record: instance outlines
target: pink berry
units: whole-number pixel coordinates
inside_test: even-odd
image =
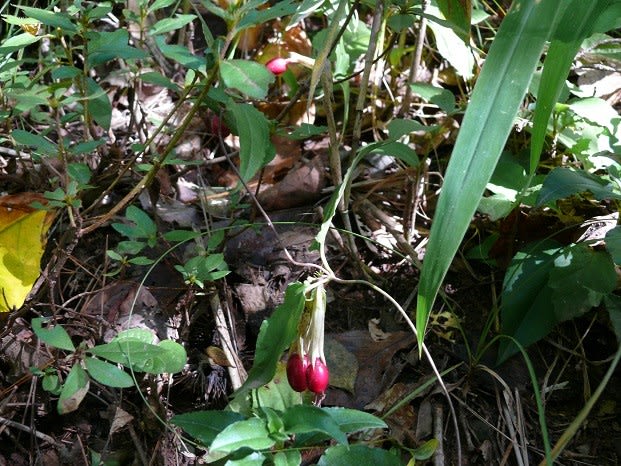
[[[308,356],[305,355],[303,360],[298,353],[294,353],[289,356],[287,364],[287,378],[290,385],[295,391],[302,392],[307,389],[307,370],[309,366],[309,361]]]
[[[266,65],[269,71],[276,75],[279,75],[285,72],[289,63],[288,60],[281,57],[277,57],[269,61]]]
[[[327,388],[329,383],[329,369],[323,362],[321,359],[317,358],[314,365],[309,364],[306,370],[306,383],[309,390],[316,394],[323,394]]]

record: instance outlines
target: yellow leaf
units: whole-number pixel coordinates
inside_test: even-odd
[[[41,23],[37,22],[35,23],[24,23],[20,25],[21,29],[26,32],[34,36],[36,36],[38,33],[40,29]]]
[[[46,244],[46,234],[53,219],[53,212],[36,209],[30,206],[33,202],[46,203],[45,197],[35,193],[22,193],[14,195],[0,196],[0,312],[6,312],[21,307],[40,274],[40,263]]]

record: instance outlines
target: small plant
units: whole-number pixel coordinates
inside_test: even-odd
[[[87,348],[81,345],[76,348],[65,329],[59,325],[44,327],[45,318],[36,318],[31,321],[33,330],[40,341],[53,348],[67,351],[71,354],[67,359],[71,367],[64,383],[60,382],[58,371],[48,367],[44,369],[32,368],[31,372],[35,375],[42,377],[42,385],[44,389],[59,397],[57,408],[60,414],[65,414],[76,410],[88,392],[90,384],[90,378],[106,386],[118,388],[127,388],[135,385],[134,377],[118,366],[123,366],[132,372],[142,372],[150,374],[175,373],[181,371],[185,366],[187,357],[185,349],[179,344],[171,340],[165,340],[153,345],[154,336],[150,331],[143,329],[131,329],[121,332],[108,343]]]

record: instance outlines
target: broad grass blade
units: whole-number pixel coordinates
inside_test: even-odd
[[[416,322],[419,335],[424,335],[430,311],[440,286],[472,218],[486,185],[490,179],[513,125],[516,116],[546,42],[555,28],[557,20],[565,10],[566,4],[557,0],[516,0],[498,31],[475,87],[449,163],[434,219],[420,280],[417,302]],[[419,349],[422,353],[422,337],[419,341]]]

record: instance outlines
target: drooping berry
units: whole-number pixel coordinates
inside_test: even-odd
[[[305,354],[303,360],[298,353],[294,353],[289,356],[287,364],[287,378],[290,385],[295,391],[302,392],[307,389],[307,370],[309,366],[309,360],[307,355]]]
[[[224,138],[228,136],[231,132],[229,128],[218,115],[212,115],[210,122],[211,130],[211,134],[216,135],[220,135]]]
[[[309,364],[306,370],[306,380],[307,388],[312,392],[316,394],[323,394],[327,388],[329,383],[329,369],[321,359],[317,358],[314,365]]]
[[[276,75],[279,75],[285,72],[290,61],[282,57],[278,57],[269,61],[266,65],[269,71]]]

